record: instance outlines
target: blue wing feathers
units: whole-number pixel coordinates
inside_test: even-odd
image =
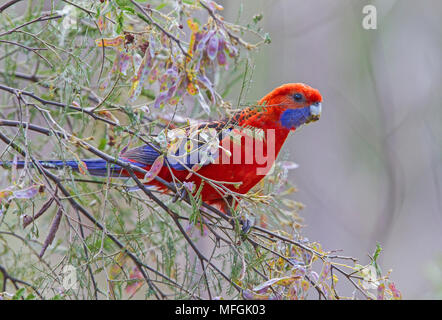
[[[128,159],[144,165],[152,165],[155,160],[159,155],[159,153],[151,147],[149,145],[146,145],[132,149],[131,149],[120,155],[124,159]]]

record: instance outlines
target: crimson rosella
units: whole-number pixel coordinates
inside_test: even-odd
[[[226,213],[232,204],[232,194],[244,194],[264,178],[272,167],[289,133],[307,123],[318,120],[320,116],[322,98],[318,90],[301,83],[291,83],[280,86],[261,99],[258,104],[238,112],[228,119],[190,126],[186,128],[170,130],[162,134],[164,140],[157,138],[159,146],[144,145],[124,152],[120,155],[119,160],[128,162],[149,171],[149,177],[141,172],[134,172],[146,185],[165,191],[168,189],[156,177],[173,184],[181,190],[185,185],[187,190],[194,193],[198,190],[203,202],[218,207]],[[39,161],[43,167],[54,169],[69,167],[76,171],[82,171],[85,166],[89,174],[95,176],[129,177],[129,173],[121,167],[101,159],[85,159],[80,163],[74,160],[59,160]],[[14,164],[19,168],[24,167],[24,161],[19,161]],[[168,151],[164,154],[160,154],[163,149]]]

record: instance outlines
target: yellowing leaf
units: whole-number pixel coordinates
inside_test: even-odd
[[[295,280],[301,278],[299,277],[285,277],[287,278],[282,278],[278,281],[277,282],[276,284],[282,286],[288,286],[292,284]]]
[[[310,283],[306,280],[304,280],[301,282],[301,286],[304,292],[307,292],[310,286]]]
[[[213,7],[218,10],[220,11],[224,10],[224,7],[220,5],[214,1],[210,1],[210,3],[212,6]]]
[[[86,175],[87,173],[87,167],[85,163],[86,162],[84,162],[80,160],[78,162],[78,168],[79,172],[83,175]]]
[[[157,157],[150,169],[149,172],[147,172],[142,181],[144,183],[148,183],[154,179],[159,173],[161,170],[163,166],[164,160],[164,156],[162,155],[158,157]]]
[[[291,209],[299,209],[298,203],[296,201],[289,199],[282,199],[282,203],[287,207]]]
[[[133,295],[138,291],[143,284],[144,282],[142,281],[143,277],[143,276],[140,270],[136,267],[135,267],[131,270],[130,275],[129,274],[132,283],[128,284],[125,290],[126,292],[132,296]]]
[[[200,168],[201,170],[202,165],[200,164],[197,164],[193,165],[191,169],[193,170],[191,171],[197,172]],[[188,179],[192,176],[193,172],[189,172],[189,173],[186,177],[186,179]]]
[[[249,290],[245,289],[247,290],[243,290],[242,294],[244,299],[247,300],[269,300],[269,296],[268,295],[258,294],[254,293],[253,291]]]
[[[187,62],[190,62],[191,58],[193,54],[193,49],[195,42],[196,38],[196,34],[199,30],[199,24],[195,21],[191,19],[189,19],[188,18],[187,23],[189,27],[192,32],[188,49],[188,53],[189,57],[186,58]]]
[[[295,280],[301,278],[298,276],[294,276],[296,277],[290,277],[274,278],[267,281],[254,288],[253,287],[253,291],[260,293],[264,293],[270,286],[274,285],[287,286],[293,283]]]
[[[12,194],[12,191],[8,190],[4,190],[0,191],[0,203],[1,201],[1,200],[5,198],[9,198]]]
[[[118,124],[119,124],[119,122],[118,118],[115,117],[110,111],[106,110],[100,110],[97,112],[100,116],[101,115]]]
[[[138,81],[136,77],[134,77],[134,81],[133,79],[132,84],[129,92],[129,96],[132,97],[133,97],[135,92],[136,92],[137,89],[139,84],[139,79]]]
[[[100,31],[103,32],[103,31],[106,26],[106,21],[104,17],[102,16],[101,15],[98,19],[98,26]]]
[[[124,36],[120,35],[120,36],[113,38],[108,38],[96,39],[95,41],[97,46],[100,47],[118,47],[123,45],[124,43]]]
[[[120,252],[115,259],[115,263],[109,267],[108,273],[109,277],[110,280],[116,279],[116,278],[122,271],[122,265],[123,267],[128,257],[124,252]]]
[[[199,25],[196,21],[192,19],[188,19],[187,22],[188,25],[191,31],[194,32],[194,33],[199,31]]]
[[[187,92],[191,95],[196,95],[197,91],[198,93],[197,89],[194,84],[190,82],[187,86]]]

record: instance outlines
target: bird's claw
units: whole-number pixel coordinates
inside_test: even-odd
[[[178,199],[183,200],[185,198],[186,194],[186,190],[184,187],[182,188],[176,192],[172,201],[174,204]]]
[[[253,221],[247,218],[246,219],[242,219],[240,222],[242,225],[241,229],[244,234],[247,234],[250,230],[253,225]]]

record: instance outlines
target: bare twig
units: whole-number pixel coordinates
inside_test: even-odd
[[[0,7],[0,13],[1,13],[8,8],[17,3],[23,0],[11,0]]]
[[[0,33],[0,37],[10,34],[24,27],[34,23],[39,22],[50,20],[58,19],[62,17],[62,15],[56,15],[48,14],[44,14],[44,15],[18,26],[6,31],[2,33]]]
[[[140,4],[133,0],[130,0],[135,7],[137,7],[138,10],[142,12],[142,14],[146,17],[148,21],[158,29],[170,39],[176,43],[182,52],[186,57],[191,58],[191,56],[190,56],[182,45],[181,41],[174,36],[163,28],[163,27],[153,20],[151,16],[144,10]]]
[[[3,281],[2,292],[6,291],[7,280],[11,281],[11,282],[17,291],[19,288],[19,284],[32,288],[35,293],[42,299],[44,299],[43,298],[39,291],[32,285],[27,282],[20,279],[14,277],[9,274],[5,268],[1,264],[0,267],[0,271],[3,275]]]
[[[39,51],[47,50],[47,48],[33,48],[13,41],[3,40],[0,39],[1,44],[2,43],[6,43],[24,48],[25,49],[32,52],[37,55],[42,59],[52,68],[54,68],[53,67],[52,63],[38,52]]]
[[[26,227],[37,219],[44,213],[49,209],[54,200],[54,197],[51,197],[48,201],[44,203],[41,209],[35,215],[31,217],[27,215],[26,214],[23,218],[23,228],[27,228]]]

